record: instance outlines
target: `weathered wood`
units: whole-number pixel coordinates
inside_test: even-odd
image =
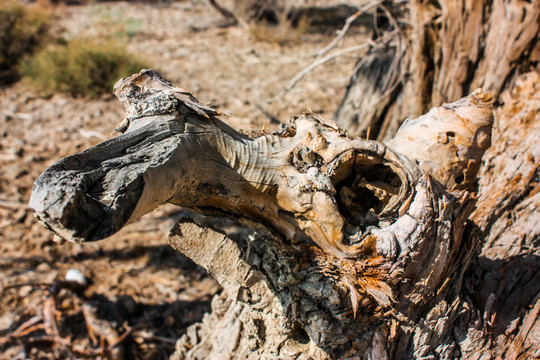
[[[483,311],[483,321],[490,335],[484,337],[484,351],[488,348],[492,359],[502,358],[515,359],[528,358],[535,359],[540,357],[540,205],[540,144],[537,139],[540,132],[540,74],[533,71],[518,78],[513,90],[504,92],[501,97],[504,104],[495,113],[497,124],[494,130],[494,146],[485,153],[485,163],[480,172],[478,205],[471,218],[481,231],[482,248],[475,271],[467,281],[476,286],[469,293]]]
[[[331,358],[353,356],[373,359],[402,353],[417,357],[432,350],[425,345],[436,335],[422,326],[440,312],[448,294],[459,289],[462,275],[477,249],[474,237],[464,237],[465,221],[474,207],[475,176],[481,156],[490,143],[491,99],[479,91],[454,103],[447,104],[405,124],[396,137],[385,144],[375,141],[348,138],[336,123],[305,114],[275,134],[252,139],[238,133],[216,117],[218,112],[197,102],[189,92],[165,82],[154,71],[145,70],[116,84],[115,91],[126,107],[125,133],[83,152],[64,159],[47,169],[35,182],[30,205],[41,222],[68,241],[102,240],[167,201],[189,209],[171,233],[170,243],[210,271],[224,286],[224,295],[214,301],[212,314],[178,343],[177,357],[208,358],[299,358]],[[441,332],[437,339],[450,345],[436,352],[443,357],[450,356],[456,341]],[[463,303],[449,305],[453,315]]]
[[[334,118],[352,136],[365,136],[369,127],[370,138],[384,140],[392,138],[405,119],[418,117],[432,107],[462,97],[480,87],[485,91],[491,93],[495,100],[504,89],[512,86],[518,74],[529,71],[538,64],[538,55],[532,55],[540,45],[538,41],[540,28],[540,2],[516,0],[449,0],[427,1],[416,0],[404,3],[393,1],[384,2],[397,22],[381,22],[380,30],[389,32],[394,31],[395,24],[400,23],[401,33],[387,49],[375,49],[371,54],[359,60],[343,101]],[[375,58],[381,58],[385,61],[375,62]]]
[[[426,331],[416,339],[422,339],[424,347],[416,356],[439,356],[437,349],[454,343],[454,357],[468,359],[527,359],[540,358],[540,293],[539,284],[540,254],[538,240],[540,236],[539,167],[540,162],[538,85],[540,65],[540,1],[501,0],[469,1],[438,0],[434,1],[410,1],[400,7],[399,2],[389,1],[384,4],[397,5],[389,12],[398,20],[403,34],[387,49],[376,49],[364,59],[360,59],[345,96],[334,118],[353,136],[366,136],[369,128],[370,138],[383,140],[394,137],[405,118],[418,116],[434,104],[459,97],[480,86],[492,94],[496,103],[494,141],[495,146],[488,151],[480,171],[478,207],[469,219],[471,243],[480,243],[482,247],[478,257],[454,292],[454,296],[441,299],[433,308],[430,323],[420,320],[415,322],[439,329],[437,336]],[[383,34],[395,31],[394,23],[389,21],[379,27]],[[388,92],[386,77],[396,82],[396,86]],[[395,74],[391,58],[400,61]],[[376,102],[375,108],[365,105]],[[376,77],[378,84],[371,83]]]

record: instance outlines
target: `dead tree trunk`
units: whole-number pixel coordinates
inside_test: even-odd
[[[488,92],[497,100],[503,90],[512,88],[518,75],[535,69],[539,72],[540,46],[538,39],[540,24],[540,2],[519,0],[438,0],[434,1],[418,0],[403,2],[386,0],[379,7],[375,21],[377,33],[396,33],[386,48],[377,47],[359,60],[344,98],[335,115],[335,119],[352,136],[383,140],[392,138],[404,119],[418,117],[432,107],[463,97],[479,87]]]
[[[474,209],[477,172],[484,152],[490,146],[492,122],[491,98],[479,90],[456,102],[435,108],[417,119],[404,123],[395,137],[384,143],[347,137],[337,124],[308,114],[298,117],[278,133],[253,139],[236,132],[217,118],[218,112],[199,103],[187,90],[168,85],[154,71],[147,70],[119,82],[114,90],[128,110],[121,127],[126,133],[56,163],[36,180],[30,203],[40,221],[67,241],[89,241],[103,239],[167,201],[187,209],[171,233],[169,242],[208,270],[224,287],[223,293],[214,299],[211,313],[179,340],[174,358],[215,359],[241,358],[320,359],[345,358],[377,359],[390,358],[480,358],[477,340],[487,337],[489,329],[483,325],[482,311],[471,298],[461,297],[464,275],[479,248],[479,230],[465,221]]]
[[[466,311],[453,322],[456,338],[478,339],[466,346],[469,356],[463,351],[464,342],[455,357],[490,359],[527,359],[540,357],[540,224],[540,146],[537,140],[540,129],[540,94],[539,90],[540,52],[539,32],[540,24],[540,2],[515,0],[467,1],[440,0],[436,1],[384,2],[379,11],[379,31],[392,31],[399,27],[399,35],[384,49],[376,49],[358,62],[346,95],[334,119],[352,135],[382,140],[392,138],[403,120],[422,113],[431,106],[462,96],[479,86],[493,94],[495,102],[494,146],[488,150],[479,174],[479,199],[476,209],[469,218],[472,236],[481,244],[480,254],[464,278],[464,284],[453,300],[465,299],[468,309],[476,308],[475,312]],[[461,331],[463,319],[474,322],[476,327]],[[447,298],[447,306],[453,299]]]
[[[341,126],[306,113],[278,133],[251,139],[225,125],[214,110],[198,103],[189,92],[166,83],[150,70],[119,83],[115,91],[129,112],[119,128],[124,134],[51,166],[36,182],[30,204],[43,224],[67,240],[84,241],[103,239],[166,201],[187,208],[168,238],[171,245],[205,267],[225,288],[213,301],[211,313],[179,339],[174,359],[287,358],[432,359],[527,359],[540,357],[540,146],[536,138],[540,132],[540,76],[536,73],[521,74],[538,66],[540,3],[515,0],[440,1],[383,2],[378,31],[401,29],[385,51],[377,50],[361,61],[336,117]],[[403,118],[420,116],[431,107],[463,97],[479,86],[495,95],[494,147],[488,149],[481,167],[481,157],[490,142],[492,120],[489,100],[481,91],[402,124]],[[348,138],[342,128],[351,136],[368,134],[377,141]]]

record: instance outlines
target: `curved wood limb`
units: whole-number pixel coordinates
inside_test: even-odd
[[[378,321],[391,313],[404,324],[419,316],[427,301],[450,290],[449,282],[468,262],[476,247],[463,242],[464,223],[474,206],[475,177],[482,154],[490,143],[491,114],[489,97],[478,91],[465,98],[433,110],[418,119],[407,121],[396,137],[385,144],[375,141],[348,138],[336,123],[305,114],[274,134],[252,139],[237,132],[217,118],[218,112],[197,102],[190,93],[165,82],[154,71],[146,70],[118,83],[115,91],[126,107],[128,122],[124,134],[62,160],[48,169],[35,181],[30,206],[42,223],[69,241],[91,241],[103,239],[166,202],[192,209],[172,231],[170,243],[210,271],[223,285],[229,297],[227,311],[213,313],[219,318],[241,316],[243,320],[233,333],[226,321],[217,329],[222,333],[239,335],[235,354],[292,358],[303,353],[323,358],[344,355],[358,345],[371,354],[376,354],[393,322]],[[266,344],[249,342],[259,329],[268,329]],[[223,354],[218,345],[199,354]],[[185,338],[193,356],[197,347]],[[403,341],[410,341],[411,334],[403,334]],[[346,346],[342,341],[352,341],[356,346]],[[332,338],[333,333],[343,333],[342,337]],[[209,338],[217,334],[207,329]]]

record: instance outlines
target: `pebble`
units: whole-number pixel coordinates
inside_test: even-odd
[[[82,286],[86,286],[87,284],[87,280],[86,278],[79,270],[75,269],[70,269],[66,272],[65,279],[67,281],[76,283]]]

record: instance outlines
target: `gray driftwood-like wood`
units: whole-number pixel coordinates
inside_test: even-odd
[[[322,359],[343,358],[379,359],[390,358],[451,358],[458,356],[471,358],[469,330],[479,313],[470,301],[459,298],[464,273],[480,245],[472,230],[466,232],[466,220],[474,209],[476,176],[483,153],[490,145],[492,123],[491,98],[479,90],[456,102],[443,105],[403,125],[394,138],[384,143],[347,137],[337,124],[308,114],[297,117],[277,133],[250,139],[226,125],[212,108],[201,104],[188,92],[164,81],[153,70],[144,70],[116,84],[115,92],[128,111],[120,129],[125,133],[85,151],[63,159],[45,171],[35,182],[30,204],[40,222],[63,238],[74,242],[102,240],[167,201],[187,209],[170,234],[170,243],[209,271],[224,287],[223,293],[214,299],[211,313],[179,340],[174,358],[215,359],[238,358]]]

